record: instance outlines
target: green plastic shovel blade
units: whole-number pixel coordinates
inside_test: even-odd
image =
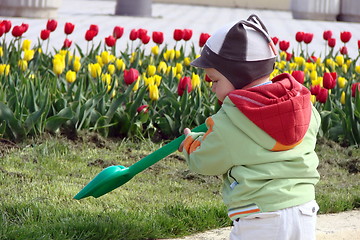
[[[154,164],[165,157],[176,151],[179,147],[181,143],[186,137],[182,135],[164,146],[145,157],[129,167],[119,166],[121,165],[108,167],[103,170],[81,190],[74,198],[78,200],[90,196],[97,198],[119,187],[127,182],[133,178],[137,174]],[[207,129],[205,123],[200,125],[192,130],[194,132],[205,132]]]

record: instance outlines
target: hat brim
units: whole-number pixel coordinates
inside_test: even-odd
[[[201,56],[192,61],[190,64],[192,66],[205,69],[206,68],[214,68],[214,67],[210,60],[207,58],[203,56],[205,55],[201,55]]]

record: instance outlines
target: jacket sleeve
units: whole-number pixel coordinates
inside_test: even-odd
[[[213,119],[210,117],[206,120],[206,124],[209,130],[205,133],[192,133],[188,134],[184,142],[183,153],[188,164],[190,170],[204,175],[221,175],[227,172],[233,165],[231,161],[230,152],[226,148],[226,144],[223,140],[220,132],[218,131]]]

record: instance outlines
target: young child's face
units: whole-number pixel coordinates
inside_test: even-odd
[[[228,93],[234,90],[236,90],[235,89],[231,82],[223,75],[220,72],[213,68],[207,68],[206,67],[205,72],[212,81],[212,92],[214,92],[219,100],[222,102],[223,102]]]

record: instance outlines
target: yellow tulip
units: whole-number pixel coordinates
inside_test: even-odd
[[[294,57],[294,61],[296,62],[298,66],[303,66],[306,62],[304,58],[302,57]]]
[[[111,98],[114,98],[116,95],[116,91],[114,89],[111,93]]]
[[[132,90],[135,91],[137,91],[139,87],[140,80],[138,79],[137,79],[135,84]]]
[[[311,71],[310,76],[311,81],[317,81],[318,76],[317,71]]]
[[[305,71],[310,71],[308,72],[316,71],[316,64],[315,64],[311,62],[310,63],[306,62],[305,65]]]
[[[343,77],[338,77],[338,84],[340,88],[344,88],[346,86],[347,82],[347,80]]]
[[[116,59],[115,63],[116,67],[117,70],[121,70],[121,71],[125,70],[126,67],[125,64],[122,59]]]
[[[344,105],[346,101],[345,100],[345,96],[346,98],[345,92],[342,92],[340,100],[341,104],[343,104]]]
[[[279,62],[277,66],[280,70],[284,70],[286,66],[286,62],[284,61],[280,61],[282,62]]]
[[[94,78],[96,78],[100,76],[102,71],[101,67],[99,63],[95,63],[95,64],[90,63],[88,66],[88,71],[89,71],[91,76]]]
[[[316,100],[316,96],[315,95],[311,95],[310,98],[310,99],[313,105],[314,103],[315,105]]]
[[[179,72],[179,74],[176,74],[176,77],[179,81],[182,77],[182,76]]]
[[[348,70],[348,66],[345,64],[343,65],[342,66],[342,71],[346,74]]]
[[[131,54],[130,63],[133,63],[135,61],[137,53],[136,55],[136,52],[134,52]]]
[[[146,75],[144,72],[142,75],[144,82],[145,86],[152,85],[150,84],[155,84],[155,80],[154,77],[146,77]]]
[[[24,51],[24,55],[23,59],[26,61],[29,61],[33,59],[34,55],[34,50],[26,50]]]
[[[346,64],[348,67],[349,68],[352,62],[351,58],[350,60],[349,58],[346,62]]]
[[[152,54],[157,55],[159,54],[159,49],[158,45],[155,45],[155,46],[151,48],[151,50]]]
[[[341,55],[337,55],[339,56],[336,56],[335,60],[338,65],[341,66],[344,64],[344,57]]]
[[[73,69],[76,73],[77,72],[80,70],[81,66],[81,62],[79,60],[75,60],[73,64]]]
[[[332,59],[328,58],[327,60],[326,58],[326,66],[328,66],[329,67],[331,71],[335,71],[335,63]]]
[[[104,64],[108,64],[110,62],[111,58],[111,57],[108,51],[103,51],[101,54],[102,63]]]
[[[355,72],[358,74],[360,74],[360,65],[359,65],[355,67]]]
[[[19,60],[18,63],[19,68],[23,71],[26,71],[28,67],[28,65],[27,61],[23,60]]]
[[[181,53],[180,50],[176,50],[175,53],[175,58],[177,59],[181,57]]]
[[[322,64],[322,60],[319,56],[316,61],[316,65],[321,66]]]
[[[116,69],[114,64],[109,64],[108,67],[108,71],[111,75],[114,74],[115,70]]]
[[[65,57],[69,52],[68,50],[61,50],[60,49],[59,54]],[[69,53],[69,55],[70,55],[70,54]]]
[[[103,82],[107,85],[110,85],[111,83],[111,75],[107,73],[105,74],[103,74],[101,78],[102,82]]]
[[[270,79],[274,78],[276,76],[279,74],[279,70],[275,68],[271,74],[270,75]]]
[[[176,63],[176,73],[178,74],[182,74],[183,72],[183,65],[179,63]]]
[[[290,70],[296,70],[297,64],[293,62],[292,61],[289,65]]]
[[[287,54],[285,53],[287,52],[281,51],[280,54],[280,59],[286,59]]]
[[[189,57],[185,57],[184,60],[184,65],[188,67],[189,66],[190,66],[191,61]]]
[[[175,77],[177,73],[177,68],[175,67],[171,67],[171,73],[172,77]]]
[[[150,77],[155,75],[156,71],[156,66],[152,65],[148,65],[146,72],[148,77],[149,76]]]
[[[69,70],[69,72],[68,70],[65,76],[67,82],[69,83],[73,83],[76,79],[76,72],[74,71]]]
[[[155,101],[159,99],[159,92],[158,87],[154,84],[148,86],[149,94],[149,98],[154,101]]]
[[[8,75],[10,71],[10,65],[8,64],[0,64],[0,75],[3,75],[8,76]]]
[[[4,56],[3,55],[3,49],[0,45],[0,57]]]
[[[31,48],[31,40],[25,39],[22,44],[22,49],[23,51],[28,50],[32,49]]]
[[[155,83],[158,87],[161,83],[162,77],[158,75],[155,75],[154,77]]]
[[[65,67],[65,63],[59,58],[54,58],[53,61],[53,72],[57,75],[59,75],[64,71]]]
[[[163,61],[161,61],[158,66],[157,68],[157,72],[160,73],[165,74],[167,70],[167,64]]]
[[[196,88],[200,88],[200,84],[201,84],[200,78],[198,74],[192,73],[191,84],[194,89]]]
[[[175,50],[173,49],[168,49],[163,55],[163,56],[166,61],[170,61],[174,59],[175,55]]]

